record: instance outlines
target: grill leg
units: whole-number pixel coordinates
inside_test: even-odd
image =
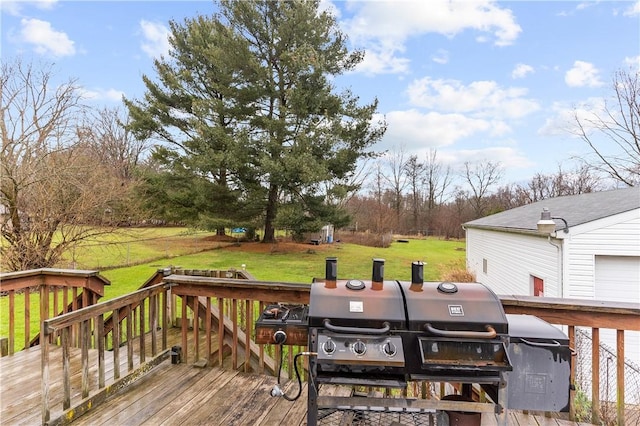
[[[501,376],[501,382],[499,386],[498,393],[498,402],[501,408],[501,412],[497,415],[498,425],[501,426],[508,426],[508,398],[507,383],[503,376]]]
[[[318,418],[318,406],[317,401],[319,386],[316,381],[317,374],[316,363],[317,365],[316,357],[310,355],[309,360],[308,396],[307,417],[307,426],[317,426]],[[309,332],[309,350],[313,351],[317,349],[317,330],[313,327]]]

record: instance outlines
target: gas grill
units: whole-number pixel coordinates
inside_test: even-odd
[[[495,404],[466,404],[464,411],[475,411],[466,407],[503,413],[503,420],[510,396],[507,389],[507,377],[514,368],[510,360],[510,322],[498,297],[487,286],[477,283],[423,282],[423,262],[413,262],[410,282],[384,280],[384,259],[374,259],[371,280],[337,279],[337,258],[326,258],[325,280],[312,283],[308,310],[300,311],[293,325],[279,318],[277,311],[271,320],[271,311],[259,319],[256,326],[263,343],[283,342],[283,335],[273,334],[276,329],[281,333],[294,325],[298,335],[301,327],[307,327],[309,352],[308,416],[307,423],[312,426],[322,422],[324,417],[340,410],[354,410],[352,398],[347,401],[319,396],[321,384],[338,384],[376,388],[405,388],[408,381],[421,380],[437,382],[453,382],[462,384],[463,397],[470,398],[472,384],[477,384],[488,390]],[[530,350],[562,350],[562,356],[550,355],[549,359],[567,361],[568,342],[558,338],[558,330],[541,320],[534,318],[547,326],[536,334],[538,346],[529,350],[531,331],[539,325],[518,319],[517,326],[519,338],[525,342],[518,349],[518,369],[530,368]],[[380,402],[389,398],[376,400],[377,407],[372,408],[373,401],[368,397],[365,410],[423,410],[416,401],[398,402]],[[535,366],[535,371],[523,373],[532,377],[540,377],[541,371],[562,371],[563,380],[558,384],[561,396],[568,395],[568,363],[550,369],[544,365]],[[526,409],[527,392],[540,390],[532,387],[516,393],[520,409]],[[554,335],[549,345],[544,343],[545,333]]]

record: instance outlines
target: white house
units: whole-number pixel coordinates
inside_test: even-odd
[[[548,199],[465,223],[467,268],[475,273],[476,279],[493,289],[498,294],[574,298],[637,303],[640,307],[640,187],[636,187]],[[640,365],[640,332],[625,332],[625,356]],[[548,209],[556,225],[551,233],[541,233],[536,228],[544,208]],[[615,348],[613,331],[603,330],[601,341]]]

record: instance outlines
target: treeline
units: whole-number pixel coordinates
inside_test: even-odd
[[[378,160],[371,170],[368,181],[360,192],[351,197],[345,204],[352,218],[349,229],[356,231],[368,231],[378,233],[389,232],[406,235],[434,235],[447,238],[460,238],[464,236],[463,223],[488,215],[549,198],[567,195],[573,195],[609,189],[615,185],[614,181],[603,179],[602,173],[586,164],[572,170],[565,170],[559,165],[557,172],[550,174],[537,174],[525,183],[502,183],[504,171],[502,164],[490,161],[468,162],[458,171],[438,160],[437,151],[432,150],[424,161],[420,161],[417,156],[411,155],[406,158],[402,151],[391,152],[386,158]]]

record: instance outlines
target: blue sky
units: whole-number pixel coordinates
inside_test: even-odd
[[[388,131],[376,149],[401,151],[424,159],[429,149],[437,149],[439,160],[456,168],[466,161],[499,160],[505,169],[504,183],[524,183],[536,173],[554,173],[560,164],[565,170],[573,168],[572,156],[588,156],[588,147],[568,134],[572,109],[595,111],[602,107],[603,99],[612,95],[612,76],[615,71],[640,69],[640,1],[509,1],[470,0],[362,1],[322,1],[322,7],[333,10],[352,47],[366,50],[365,60],[355,71],[334,80],[338,88],[349,88],[365,102],[379,98],[379,111],[388,121]],[[141,75],[153,76],[152,59],[167,52],[167,22],[216,11],[212,1],[13,1],[1,1],[1,56],[3,61],[19,56],[25,61],[55,63],[56,79],[76,78],[91,106],[119,106],[121,97],[138,98],[145,93]]]

